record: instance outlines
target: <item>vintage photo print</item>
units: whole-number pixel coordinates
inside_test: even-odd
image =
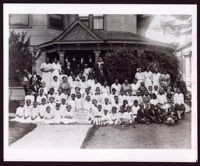
[[[9,161],[144,161],[197,162],[197,10],[196,5],[119,5],[47,4],[4,4],[4,136],[4,160]]]

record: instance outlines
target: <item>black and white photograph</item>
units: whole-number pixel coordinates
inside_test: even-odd
[[[5,159],[10,161],[43,160],[52,161],[56,160],[65,161],[143,161],[197,161],[197,80],[196,76],[197,64],[197,58],[196,5],[160,5],[159,10],[157,5],[151,5],[152,9],[146,5],[93,5],[72,5],[25,4],[21,5],[4,4],[4,53],[4,116],[5,132],[4,141]]]

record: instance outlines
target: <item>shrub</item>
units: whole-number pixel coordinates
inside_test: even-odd
[[[112,51],[107,52],[104,57],[104,61],[106,70],[109,74],[110,79],[112,84],[113,83],[115,78],[118,78],[121,83],[126,79],[130,80],[131,82],[134,78],[138,67],[142,67],[145,70],[148,66],[148,68],[153,69],[157,66],[161,72],[164,68],[171,76],[171,81],[174,82],[178,73],[179,73],[178,68],[179,70],[179,63],[178,59],[175,55],[171,54],[157,53],[157,54],[150,52],[145,52],[141,53],[138,51],[132,48],[122,47],[118,47],[120,48],[115,49]]]

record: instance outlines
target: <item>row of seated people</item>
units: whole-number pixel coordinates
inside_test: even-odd
[[[57,93],[55,93],[53,88],[50,89],[49,94],[45,94],[43,88],[41,88],[37,97],[31,94],[31,91],[25,98],[26,103],[23,107],[23,104],[18,108],[16,113],[17,117],[13,119],[21,122],[45,123],[49,124],[54,123],[69,123],[76,122],[75,114],[77,110],[83,109],[88,111],[90,115],[88,119],[88,123],[92,123],[98,125],[110,124],[112,120],[107,120],[105,124],[104,121],[105,117],[113,119],[113,116],[117,118],[114,124],[122,124],[128,121],[132,124],[136,123],[149,123],[153,122],[158,123],[168,123],[169,121],[174,124],[177,120],[182,118],[185,112],[184,99],[183,95],[178,88],[175,93],[169,93],[169,89],[166,93],[163,89],[159,89],[156,85],[153,90],[153,91],[149,88],[140,88],[134,95],[131,90],[126,91],[122,88],[118,94],[117,90],[113,87],[111,94],[103,92],[101,88],[97,87],[96,86],[95,93],[90,93],[91,87],[85,89],[85,93],[83,93],[79,87],[75,87],[75,91],[71,93],[70,89],[65,89],[59,88]],[[111,114],[114,112],[115,116]],[[177,116],[172,116],[171,114],[175,115]]]

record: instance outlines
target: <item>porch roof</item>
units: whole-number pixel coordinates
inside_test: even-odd
[[[143,37],[130,32],[114,31],[96,30],[92,30],[90,29],[79,20],[76,20],[70,27],[64,31],[62,33],[52,40],[48,42],[43,43],[37,46],[40,48],[43,48],[54,45],[61,44],[69,44],[88,43],[118,43],[137,44],[148,44],[152,45],[161,46],[173,49],[175,49],[172,45],[161,42],[160,42]]]

